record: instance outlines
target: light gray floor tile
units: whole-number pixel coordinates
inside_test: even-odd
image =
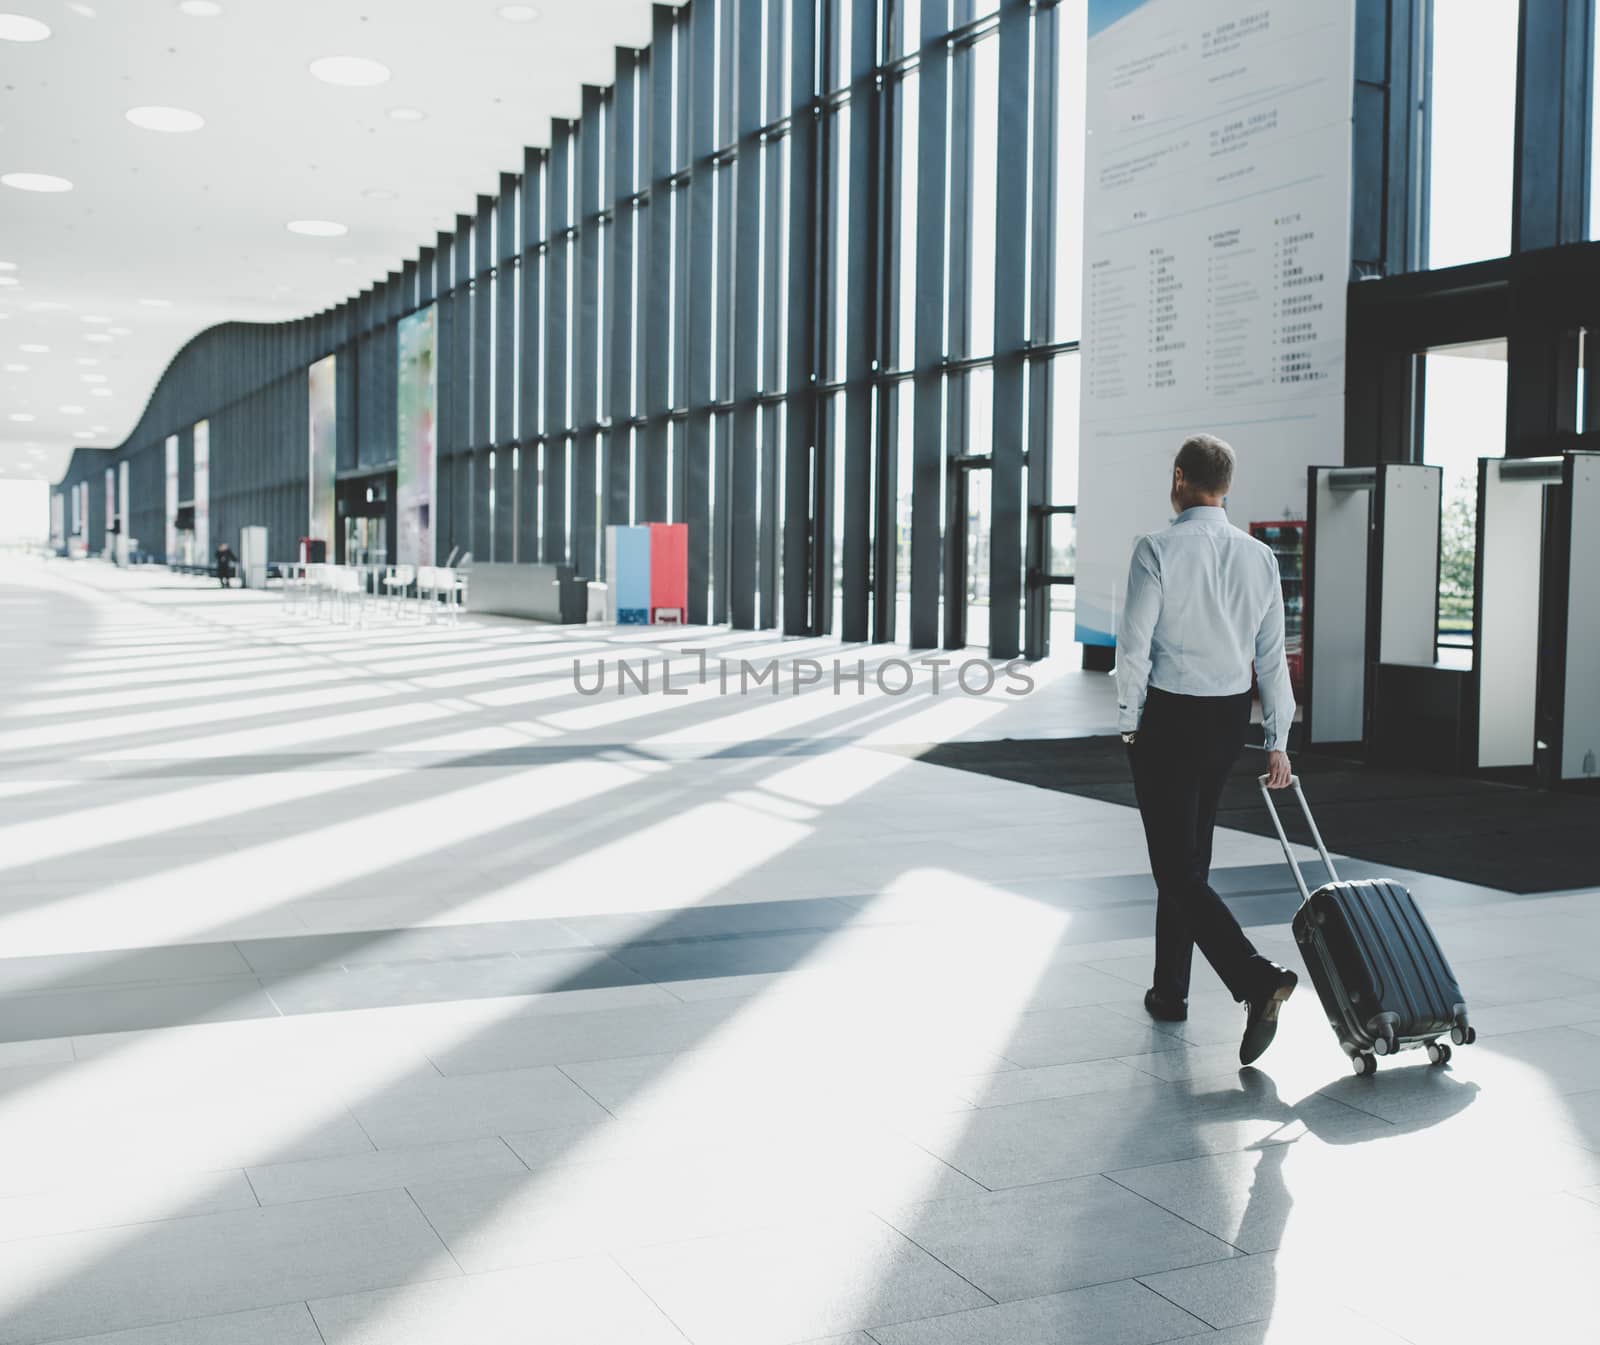
[[[627,1272],[696,1345],[777,1345],[984,1305],[989,1299],[939,1262],[876,1219],[865,1216],[833,1219],[622,1252],[617,1258]]]
[[[1025,1068],[1128,1056],[1158,1050],[1172,1043],[1178,1034],[1170,1029],[1184,1025],[1155,1025],[1134,1002],[1142,1022],[1099,1005],[1046,1010],[1025,1014],[1018,1020],[1014,1033],[1003,1049],[1004,1056]]]
[[[227,1171],[198,1175],[182,1182],[172,1176],[113,1178],[0,1199],[0,1242],[166,1219],[254,1208],[258,1201],[241,1171]]]
[[[183,1321],[75,1338],[58,1345],[324,1345],[306,1304],[297,1303],[238,1313],[187,1319]]]
[[[716,1002],[611,1010],[569,1015],[533,1023],[514,1020],[484,1029],[467,1040],[437,1052],[433,1059],[443,1074],[455,1075],[682,1051],[700,1043],[739,1011],[738,1003]]]
[[[455,1077],[416,1076],[402,1081],[378,1096],[352,1101],[351,1111],[379,1149],[431,1144],[610,1119],[604,1109],[555,1068],[531,1068]],[[538,1019],[538,1026],[563,1021],[559,1019]]]
[[[71,1037],[63,1037],[0,1043],[0,1070],[35,1067],[41,1065],[69,1064],[75,1060]]]
[[[953,1127],[948,1118],[934,1117],[905,1123],[906,1134],[987,1188],[996,1189],[1072,1177],[1241,1148],[1254,1143],[1287,1141],[1307,1131],[1334,1136],[1364,1134],[1383,1127],[1372,1117],[1314,1093],[1291,1105],[1257,1083],[1234,1078],[1196,1081],[1193,1091],[1186,1085],[1133,1089],[979,1109]]]
[[[274,1004],[284,1013],[295,1014],[539,994],[642,983],[641,976],[595,950],[509,953],[448,960],[413,960],[326,968],[262,978]]]
[[[1092,1342],[1096,1345],[1151,1345],[1208,1330],[1204,1324],[1135,1281],[1127,1280],[1060,1293],[1012,1301],[920,1321],[875,1328],[872,1334],[880,1345],[1061,1345],[1065,1342]]]
[[[1275,1256],[1269,1255],[1244,1256],[1141,1276],[1140,1281],[1169,1301],[1217,1329],[1270,1318],[1274,1308],[1278,1279]]]
[[[1279,1244],[1295,1205],[1283,1171],[1297,1147],[1293,1144],[1275,1144],[1252,1149],[1124,1170],[1108,1174],[1112,1180],[1245,1252],[1254,1253],[1274,1250]]]
[[[269,1205],[435,1182],[489,1177],[513,1183],[528,1174],[523,1162],[497,1137],[392,1149],[337,1158],[260,1166],[247,1169],[249,1181],[262,1205]]]
[[[211,1215],[0,1246],[0,1300],[10,1305],[0,1340],[17,1345],[225,1312],[460,1273],[405,1192],[386,1192],[265,1209]]]
[[[207,981],[186,981],[60,990],[47,993],[8,995],[0,999],[0,1039],[17,1040],[177,1026],[189,1023],[276,1017],[278,1011],[253,974]]]
[[[842,1135],[816,1135],[810,1145],[787,1136],[783,1143],[737,1142],[638,1149],[629,1157],[600,1159],[605,1148],[586,1150],[599,1161],[544,1167],[515,1184],[498,1178],[412,1186],[411,1193],[464,1269],[473,1272],[588,1253],[688,1239],[929,1196],[977,1193],[981,1188],[914,1145],[890,1136],[876,1141]]]
[[[1128,1064],[1114,1060],[1093,1060],[1079,1063],[1013,1070],[972,1077],[962,1085],[973,1103],[981,1108],[1022,1102],[1131,1088],[1159,1086],[1160,1080]]]
[[[936,1201],[887,1212],[884,1217],[918,1244],[997,1301],[1030,1297],[1233,1256],[1235,1249],[1099,1175],[1003,1191]]]
[[[325,1345],[443,1345],[447,1342],[475,1345],[526,1345],[534,1341],[576,1345],[685,1345],[685,1337],[627,1276],[610,1260],[590,1259],[438,1281],[396,1289],[314,1300],[310,1306]]]
[[[1369,1316],[1345,1307],[1323,1307],[1291,1312],[1276,1312],[1272,1320],[1248,1323],[1196,1338],[1196,1345],[1291,1345],[1351,1345],[1354,1341],[1366,1345],[1411,1345],[1406,1339],[1373,1321]],[[1456,1337],[1456,1345],[1465,1345],[1463,1338]]]
[[[0,994],[14,994],[163,981],[206,980],[250,975],[251,969],[231,943],[200,943],[151,948],[136,948],[100,953],[63,954],[0,959]]]

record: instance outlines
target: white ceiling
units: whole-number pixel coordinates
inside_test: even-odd
[[[15,265],[0,271],[0,476],[59,477],[74,446],[116,447],[130,433],[170,358],[196,333],[223,320],[278,321],[314,313],[346,299],[413,256],[521,164],[524,145],[548,145],[551,118],[578,116],[582,84],[610,84],[616,46],[643,46],[650,37],[650,0],[542,0],[531,23],[501,18],[502,0],[219,0],[221,15],[190,18],[174,0],[0,0],[0,12],[41,19],[52,31],[44,42],[0,41],[0,174],[42,172],[71,180],[73,191],[42,195],[0,186],[0,262]],[[391,79],[373,87],[336,87],[312,77],[310,62],[338,54],[374,58],[390,68]],[[179,135],[139,129],[125,119],[130,107],[184,108],[205,117],[203,129]],[[303,218],[348,224],[346,237],[304,237],[284,227]],[[400,122],[387,114],[395,107],[420,108],[426,119]]]

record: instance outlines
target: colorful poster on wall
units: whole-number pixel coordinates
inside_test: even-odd
[[[210,564],[209,499],[209,421],[203,420],[194,425],[193,436],[194,473],[193,478],[194,546],[197,562],[203,565]]]
[[[397,564],[428,565],[435,563],[432,513],[436,482],[435,432],[437,391],[435,309],[431,306],[400,320],[398,331]]]
[[[177,532],[176,523],[178,510],[179,490],[178,460],[179,444],[178,435],[169,435],[165,441],[165,559],[172,564],[177,558]]]
[[[330,557],[334,550],[335,506],[337,462],[337,355],[330,355],[310,365],[308,372],[309,415],[308,455],[309,459],[309,501],[307,537],[325,542]]]
[[[1087,645],[1113,645],[1134,537],[1165,526],[1172,457],[1186,435],[1206,431],[1230,441],[1239,455],[1235,486],[1227,501],[1233,523],[1305,517],[1307,466],[1343,461],[1345,299],[1349,268],[1354,3],[1345,0],[1089,0],[1086,168],[1084,198],[1082,374],[1076,579],[1077,639]]]

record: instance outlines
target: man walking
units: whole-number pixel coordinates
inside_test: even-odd
[[[1298,984],[1296,974],[1261,957],[1209,881],[1213,831],[1223,785],[1242,749],[1250,720],[1252,662],[1261,694],[1270,787],[1287,788],[1291,777],[1286,749],[1295,707],[1284,649],[1284,615],[1278,566],[1271,550],[1229,522],[1222,506],[1232,482],[1236,454],[1228,444],[1207,434],[1185,440],[1174,462],[1169,499],[1178,517],[1169,528],[1136,540],[1116,647],[1119,712],[1158,893],[1154,982],[1144,999],[1148,1013],[1162,1021],[1186,1020],[1192,950],[1196,943],[1231,993],[1248,1008],[1239,1060],[1250,1065],[1275,1036],[1279,1010]]]

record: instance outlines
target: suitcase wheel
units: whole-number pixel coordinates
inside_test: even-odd
[[[1452,1047],[1448,1044],[1435,1041],[1427,1043],[1426,1048],[1427,1055],[1431,1064],[1436,1065],[1448,1064],[1452,1056]]]
[[[1377,1058],[1372,1052],[1360,1052],[1352,1058],[1352,1067],[1355,1074],[1359,1076],[1369,1076],[1375,1073],[1377,1068]]]
[[[1475,1028],[1471,1026],[1457,1026],[1451,1030],[1451,1040],[1458,1045],[1475,1043],[1477,1036]]]

